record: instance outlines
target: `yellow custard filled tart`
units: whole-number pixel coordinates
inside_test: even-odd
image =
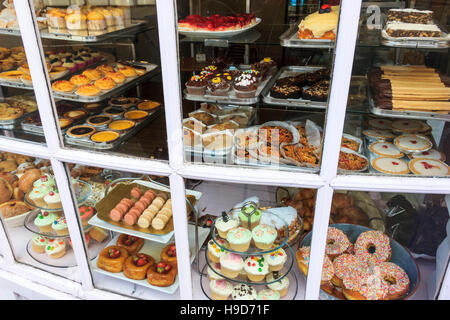
[[[99,94],[100,93],[100,89],[95,86],[91,84],[84,84],[86,85],[82,85],[77,89],[76,94],[77,94],[81,96],[95,96]]]
[[[140,110],[149,111],[147,110],[152,110],[159,107],[161,105],[160,103],[155,101],[147,100],[148,101],[143,101],[138,104],[137,107]]]
[[[112,121],[112,117],[105,115],[95,115],[97,116],[92,116],[87,119],[87,123],[92,126],[97,127],[103,126],[108,124]]]
[[[67,131],[67,135],[74,138],[83,138],[88,137],[95,133],[96,131],[97,130],[93,127],[88,125],[79,125],[71,128]]]
[[[131,110],[133,111],[129,111],[124,114],[124,117],[129,120],[141,120],[148,116],[148,112],[141,110]]]
[[[120,135],[118,132],[112,131],[102,131],[94,133],[91,137],[91,140],[98,143],[109,143],[114,141],[118,139]]]
[[[67,80],[59,80],[52,83],[52,88],[53,90],[58,92],[69,93],[73,92],[76,88],[76,86],[71,82]]]
[[[118,120],[111,122],[108,127],[109,129],[122,132],[130,129],[134,127],[135,126],[135,122],[130,120]]]

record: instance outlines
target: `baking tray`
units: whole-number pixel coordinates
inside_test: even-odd
[[[71,41],[82,42],[100,42],[111,38],[118,37],[130,33],[134,34],[146,25],[148,21],[142,20],[132,20],[130,25],[123,28],[115,31],[93,36],[80,36],[68,34],[64,34],[50,33],[47,28],[41,29],[40,32],[40,38],[50,39]],[[4,29],[0,29],[0,34],[19,36],[21,36],[20,30],[16,29]]]
[[[273,74],[264,79],[258,87],[255,94],[255,97],[249,98],[240,98],[236,97],[233,87],[229,92],[228,96],[215,96],[207,94],[203,95],[193,95],[188,93],[186,88],[184,91],[184,96],[186,100],[201,102],[205,102],[225,104],[250,105],[257,104],[260,100],[259,96],[260,96],[267,85],[271,80],[274,77]]]
[[[391,37],[387,34],[385,28],[381,32],[381,44],[389,47],[410,48],[436,49],[443,48],[450,48],[450,39],[448,33],[440,24],[439,27],[441,29],[443,36],[438,38],[425,37],[421,38],[417,37],[408,38],[404,37],[401,38]]]
[[[261,93],[264,103],[274,105],[295,107],[299,107],[319,109],[324,110],[327,106],[327,102],[314,101],[302,99],[288,99],[274,98],[270,96],[270,90],[274,85],[277,80],[282,77],[286,77],[300,73],[310,72],[318,70],[324,68],[320,67],[296,66],[286,66],[281,68],[278,72],[266,85]]]
[[[296,48],[335,48],[335,40],[317,39],[297,39],[298,26],[300,22],[298,22],[290,26],[290,28],[286,31],[279,37],[281,46],[285,47]]]
[[[78,96],[75,92],[71,93],[65,93],[57,92],[53,91],[54,97],[59,99],[73,101],[88,103],[98,102],[109,98],[119,94],[124,91],[135,86],[139,83],[149,78],[154,75],[158,67],[157,65],[149,63],[145,64],[141,63],[136,63],[135,66],[142,66],[147,68],[147,73],[137,77],[129,79],[127,78],[124,83],[108,91],[102,93],[96,96]]]
[[[101,60],[91,64],[79,70],[72,72],[67,73],[57,78],[51,79],[50,81],[52,82],[58,80],[66,79],[67,81],[71,77],[75,75],[80,74],[87,69],[94,68],[99,65],[107,62],[107,58],[102,58]],[[27,90],[34,90],[34,89],[33,85],[26,84],[21,81],[22,80],[15,81],[11,81],[0,79],[0,86],[3,86],[17,88]]]
[[[125,277],[122,272],[116,273],[112,273],[104,270],[97,267],[98,255],[93,261],[91,265],[93,270],[96,272],[125,281],[169,294],[173,294],[178,288],[179,285],[178,274],[174,282],[171,286],[163,287],[151,286],[146,279],[142,280],[135,280]],[[145,253],[153,257],[157,263],[160,261],[161,252],[166,244],[158,243],[152,242],[154,241],[145,240],[143,247],[138,251],[141,253]],[[188,225],[188,237],[190,253],[191,253],[190,261],[192,264],[198,254],[195,250],[195,227],[191,225]],[[202,246],[209,234],[209,229],[205,228],[199,228],[199,249]],[[115,245],[119,236],[115,236],[105,247]]]
[[[117,147],[122,143],[132,137],[150,122],[158,116],[162,109],[160,107],[150,112],[149,110],[149,115],[143,120],[139,122],[131,129],[123,134],[117,139],[109,143],[99,143],[91,141],[90,138],[73,138],[65,134],[64,139],[66,144],[75,146],[98,150],[108,150],[113,149]],[[119,119],[113,119],[116,120],[121,120]],[[133,110],[132,108],[128,110]],[[102,130],[107,130],[106,128]]]
[[[442,120],[448,122],[450,121],[450,114],[440,114],[436,112],[417,111],[411,110],[406,110],[402,111],[398,110],[384,109],[376,107],[372,95],[370,86],[369,84],[367,91],[369,103],[369,108],[370,112],[376,115],[385,117],[398,118],[412,119],[425,120]]]
[[[27,113],[15,119],[7,120],[0,120],[0,129],[12,130],[19,126],[20,126],[21,123],[25,118],[38,112],[37,110],[29,113]]]

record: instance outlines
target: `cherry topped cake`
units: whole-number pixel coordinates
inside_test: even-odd
[[[381,130],[390,130],[391,128],[392,122],[391,120],[383,119],[372,119],[368,121],[368,124],[370,128]]]
[[[432,147],[432,143],[426,138],[422,136],[410,134],[411,135],[401,135],[394,139],[394,144],[401,150],[408,153],[413,152],[421,152],[429,150]]]
[[[418,158],[433,159],[443,161],[446,159],[445,154],[439,151],[434,149],[429,149],[431,150],[416,153],[412,153],[408,156],[412,159]]]
[[[424,127],[422,122],[421,121],[405,119],[406,120],[397,120],[392,122],[391,127],[392,125],[392,130],[404,133],[413,133],[421,131]]]
[[[409,172],[408,164],[404,161],[396,158],[388,157],[381,157],[373,159],[371,163],[373,168],[380,172],[387,174],[397,174],[399,175],[408,174]]]
[[[178,27],[180,31],[222,31],[237,30],[245,28],[252,25],[256,24],[256,16],[252,13],[248,14],[244,13],[243,14],[239,14],[227,16],[222,16],[218,14],[213,15],[208,17],[197,15],[189,15],[184,19],[180,19],[178,23]]]
[[[402,158],[404,155],[395,145],[389,142],[379,141],[381,142],[376,142],[372,143],[369,147],[369,150],[377,156],[382,156],[396,158]]]
[[[410,161],[409,167],[412,172],[417,175],[438,176],[445,176],[449,175],[450,171],[449,167],[444,163],[438,160],[421,158],[417,158]]]

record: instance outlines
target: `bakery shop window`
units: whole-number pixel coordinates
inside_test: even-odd
[[[138,1],[119,0],[116,1],[44,1],[44,7],[37,19],[45,18],[47,25],[40,29],[40,36],[50,78],[62,140],[64,147],[115,153],[144,158],[168,160],[166,132],[156,13],[156,6],[153,1]],[[36,123],[30,123],[26,126],[32,134],[36,132]]]
[[[448,42],[442,43],[447,23],[443,7],[445,2],[419,1],[403,8],[393,6],[387,7],[381,4],[361,13],[358,41],[356,48],[346,114],[360,114],[360,122],[346,120],[345,127],[352,130],[348,132],[352,137],[343,138],[338,167],[341,174],[365,174],[439,177],[448,176],[448,126],[450,106],[449,102],[450,92],[448,85]]]
[[[65,215],[62,206],[60,194],[56,184],[54,174],[49,160],[36,158],[23,155],[1,152],[2,163],[7,164],[1,168],[0,177],[1,198],[0,203],[1,218],[7,234],[14,256],[17,261],[69,279],[81,283],[81,277],[78,269]],[[84,181],[78,180],[71,180],[72,185],[77,196],[77,201],[84,201],[90,189]],[[93,245],[91,255],[95,253],[97,245]]]
[[[320,292],[320,299],[331,300],[434,300],[435,295],[439,294],[441,279],[441,275],[435,271],[445,269],[448,263],[447,233],[449,218],[445,195],[433,195],[367,192],[357,191],[336,191],[333,196],[322,273]],[[307,273],[308,260],[312,235],[308,233],[301,239],[296,255],[298,266],[302,273]]]
[[[281,10],[277,1],[270,0],[260,7],[255,1],[249,1],[249,7],[240,1],[224,1],[219,3],[201,2],[201,6],[195,3],[190,6],[178,0],[178,20],[181,84],[183,91],[183,129],[185,161],[221,165],[236,165],[248,167],[261,167],[310,173],[317,173],[320,168],[324,119],[327,106],[333,56],[330,52],[334,45],[339,14],[339,1],[328,1],[323,8],[311,1],[305,3],[285,1]],[[278,8],[276,15],[272,10]]]

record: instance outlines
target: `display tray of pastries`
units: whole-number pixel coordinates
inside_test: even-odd
[[[324,300],[412,300],[420,284],[420,278],[418,265],[409,250],[382,232],[358,225],[343,223],[329,225],[327,237],[331,244],[326,245],[321,284],[320,298]],[[301,239],[296,257],[298,267],[306,278],[309,258],[312,232]],[[372,246],[376,249],[376,255],[368,248]]]
[[[83,108],[87,114],[77,122],[68,125],[64,132],[65,141],[69,144],[89,148],[101,150],[106,150],[113,149],[134,135],[156,117],[161,111],[160,104],[155,102],[159,106],[148,111],[138,110],[137,107],[140,103],[140,99],[132,97],[122,97],[118,98],[112,98],[103,105],[103,109],[95,109],[95,112],[90,112]],[[120,108],[119,100],[125,106]]]
[[[154,64],[143,62],[136,62],[134,63],[122,61],[108,64],[103,63],[94,68],[85,69],[84,74],[71,77],[67,80],[58,81],[53,83],[52,87],[55,98],[73,101],[88,103],[98,102],[117,95],[141,81],[147,78],[158,66]],[[95,75],[97,73],[101,76],[97,79]]]
[[[261,93],[264,102],[268,104],[288,106],[299,107],[304,107],[320,109],[325,109],[330,87],[330,70],[325,68],[315,67],[304,67],[289,66],[282,67],[266,86]]]
[[[18,95],[5,98],[3,102],[0,102],[0,128],[7,129],[11,129],[19,125],[22,120],[26,117],[35,114],[38,109],[34,96],[28,95]]]
[[[55,81],[61,79],[69,79],[83,70],[89,67],[91,68],[101,63],[106,62],[105,54],[92,49],[90,48],[82,47],[76,50],[71,50],[51,49],[44,52],[44,54],[47,64],[48,75],[51,81]],[[21,64],[16,66],[16,70],[5,71],[0,73],[0,84],[4,86],[15,87],[31,90],[33,89],[32,81],[29,67],[26,60],[21,60]],[[70,91],[70,87],[64,90]]]
[[[184,94],[186,99],[193,101],[200,101],[246,105],[252,105],[258,102],[260,94],[277,70],[277,65],[275,61],[269,57],[265,58],[248,66],[239,66],[215,64],[204,67],[199,74],[192,76],[185,84]]]
[[[97,217],[102,220],[119,227],[147,234],[163,235],[173,231],[172,206],[170,197],[170,193],[150,188],[136,183],[127,184],[119,183],[100,201],[96,205]],[[188,194],[188,198],[194,206],[197,200],[194,196]]]

